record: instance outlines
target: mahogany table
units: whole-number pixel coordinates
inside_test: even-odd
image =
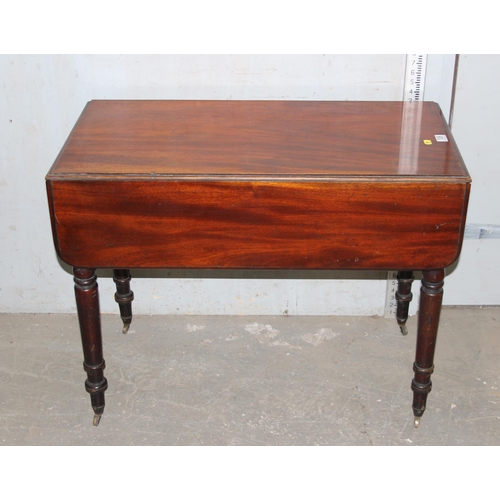
[[[96,101],[89,101],[46,178],[54,242],[58,256],[74,269],[75,292],[87,379],[85,383],[94,413],[94,425],[98,425],[104,409],[107,385],[101,335],[98,289],[95,270],[103,268],[113,269],[124,334],[132,321],[130,269],[141,268],[338,270],[398,270],[397,322],[405,334],[414,270],[422,271],[416,353],[412,385],[415,426],[419,424],[431,386],[434,353],[443,292],[444,269],[458,258],[462,243],[471,179],[437,103],[426,102],[226,101]]]

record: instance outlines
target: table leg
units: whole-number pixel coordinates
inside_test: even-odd
[[[411,287],[414,280],[413,271],[399,271],[397,276],[398,284],[398,288],[395,295],[397,302],[397,314],[396,314],[398,325],[403,335],[408,335],[408,330],[406,326],[406,322],[408,318],[409,306],[413,296],[411,292]]]
[[[123,326],[122,333],[126,334],[128,332],[132,319],[132,303],[134,296],[130,288],[131,275],[129,270],[114,269],[113,272],[113,279],[116,285],[117,292],[116,292],[114,297],[119,306],[121,318],[123,322]]]
[[[74,268],[75,293],[84,357],[84,369],[87,373],[87,379],[85,383],[85,387],[91,398],[91,404],[95,414],[93,424],[97,426],[103,413],[105,405],[104,393],[108,386],[104,373],[105,363],[103,356],[98,289],[97,280],[95,269]]]
[[[418,427],[421,417],[425,410],[426,406],[427,394],[431,391],[432,383],[430,379],[434,369],[433,362],[441,308],[443,294],[444,276],[444,269],[428,271],[423,272],[418,321],[418,329],[415,361],[413,368],[415,375],[411,385],[414,394],[413,401],[413,411],[415,419],[415,427]]]

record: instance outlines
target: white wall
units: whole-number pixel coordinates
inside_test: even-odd
[[[468,224],[475,224],[481,226],[500,225],[500,124],[499,120],[500,104],[500,95],[498,91],[500,80],[500,55],[460,55],[459,60],[455,102],[452,123],[452,131],[473,180],[467,220]],[[465,239],[458,265],[450,269],[445,288],[444,303],[458,305],[500,305],[500,239]]]
[[[0,223],[0,312],[71,312],[75,311],[71,271],[59,263],[54,252],[44,182],[44,177],[87,101],[95,98],[158,99],[303,99],[352,100],[398,100],[402,98],[405,63],[405,55],[299,55],[294,55],[140,56],[63,55],[9,56],[0,56],[0,212],[2,216]],[[203,273],[200,279],[190,272],[156,273],[139,272],[134,275],[145,278],[133,281],[135,312],[150,314],[383,314],[385,293],[385,273],[326,273],[326,277],[318,273],[303,274],[307,279],[292,279],[289,273],[232,272],[213,274]],[[450,56],[432,56],[429,60],[429,84],[425,92],[447,109],[451,95],[450,78]],[[101,311],[116,313],[117,307],[113,300],[114,286],[108,272],[100,275]],[[461,298],[459,289],[456,299],[458,304]]]

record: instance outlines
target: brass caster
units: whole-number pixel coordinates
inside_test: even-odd
[[[103,416],[101,415],[95,414],[93,420],[93,426],[98,426],[101,418]]]
[[[414,427],[417,428],[419,427],[420,423],[420,417],[414,417]]]
[[[400,326],[401,333],[404,337],[405,336],[408,334],[408,330],[406,326],[407,325],[402,325],[403,326]]]
[[[125,334],[128,332],[128,331],[130,327],[130,323],[125,323],[123,324],[122,333]]]

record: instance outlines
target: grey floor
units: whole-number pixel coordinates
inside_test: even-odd
[[[0,315],[0,445],[399,445],[500,445],[500,307],[478,308],[444,308],[441,316],[432,391],[419,429],[414,428],[411,409],[412,394],[410,387],[416,335],[416,317],[409,318],[409,336],[402,337],[394,321],[378,317],[346,317],[136,316],[128,335],[122,334],[118,315],[103,315],[102,322],[107,379],[106,410],[99,426],[94,428],[89,398],[83,387],[85,378],[77,320],[75,315]]]

